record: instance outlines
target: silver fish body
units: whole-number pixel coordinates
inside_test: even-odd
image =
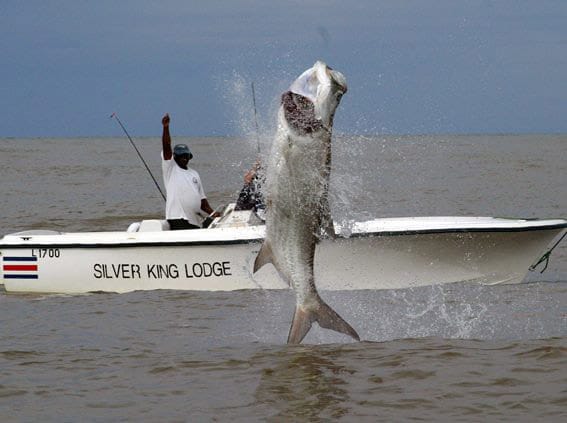
[[[300,343],[315,321],[322,327],[348,334],[359,341],[359,337],[354,329],[320,298],[314,280],[314,260],[316,245],[323,231],[334,237],[328,197],[331,157],[331,136],[334,114],[342,96],[347,90],[346,81],[343,75],[331,69],[324,63],[319,61],[310,69],[305,72],[291,85],[290,90],[282,95],[282,103],[278,115],[278,127],[267,171],[267,182],[266,237],[255,263],[254,272],[267,263],[272,263],[283,279],[287,281],[296,293],[296,308],[287,343]]]

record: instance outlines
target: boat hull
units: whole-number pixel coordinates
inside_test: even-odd
[[[3,280],[6,292],[56,293],[123,292],[154,289],[225,291],[244,289],[288,289],[270,264],[252,276],[251,270],[264,233],[256,228],[241,238],[214,235],[219,229],[207,229],[207,240],[183,239],[183,232],[195,237],[198,231],[177,231],[164,241],[165,234],[151,234],[151,239],[138,235],[112,242],[101,241],[100,235],[84,235],[81,242],[67,235],[18,237],[13,236],[1,245]],[[315,276],[319,290],[397,289],[465,281],[474,281],[486,284],[519,283],[524,279],[530,265],[540,258],[549,244],[566,230],[563,225],[548,227],[512,229],[508,228],[450,229],[362,232],[331,240],[324,240],[318,245],[315,257]]]

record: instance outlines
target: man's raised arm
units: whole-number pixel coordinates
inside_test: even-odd
[[[166,160],[170,160],[172,157],[171,139],[169,129],[170,118],[168,114],[165,114],[162,120],[163,131],[162,136],[162,142],[163,158]]]

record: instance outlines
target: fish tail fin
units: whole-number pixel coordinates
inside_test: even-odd
[[[274,263],[274,260],[271,246],[266,240],[262,245],[262,246],[255,260],[253,269],[253,273],[257,272],[260,268],[269,263]]]
[[[346,335],[350,336],[356,340],[361,341],[359,335],[345,320],[320,298],[318,298],[318,304],[316,308],[312,310],[306,310],[299,306],[296,309],[287,342],[293,344],[297,344],[301,342],[311,328],[313,322],[315,321],[323,328],[333,330]]]
[[[287,343],[290,344],[299,344],[310,330],[312,326],[314,319],[313,313],[306,310],[299,306],[297,306],[294,315],[291,327],[289,333]]]

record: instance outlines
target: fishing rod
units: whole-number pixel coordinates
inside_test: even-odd
[[[256,131],[257,151],[258,155],[260,154],[260,150],[259,129],[257,116],[256,101],[254,83],[253,81],[251,84],[252,91],[253,105],[255,124]]]
[[[111,119],[114,118],[118,123],[124,132],[140,158],[150,175],[162,197],[165,202],[166,198],[159,185],[146,162],[124,126],[118,117],[116,113],[112,113],[110,117]]]

